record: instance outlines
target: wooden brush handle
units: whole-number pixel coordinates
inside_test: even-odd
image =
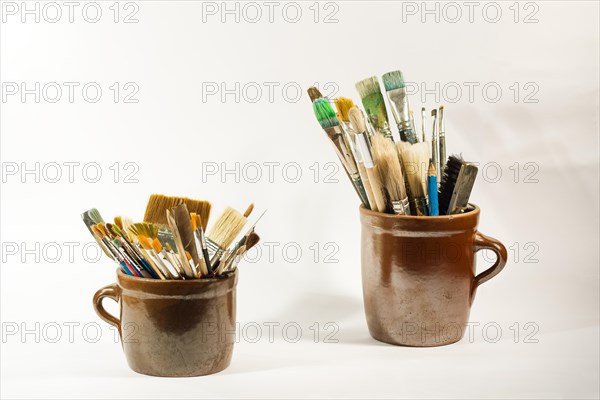
[[[375,211],[381,212],[385,212],[386,208],[386,201],[383,192],[383,188],[381,183],[381,179],[376,165],[374,168],[366,168],[366,172],[368,177],[373,196],[375,200],[375,205],[372,204],[372,207],[376,207]]]

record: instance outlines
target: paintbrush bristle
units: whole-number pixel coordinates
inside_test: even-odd
[[[406,190],[399,158],[395,145],[391,141],[377,132],[372,138],[372,147],[373,159],[380,172],[383,183],[392,201],[400,201],[406,199]]]
[[[389,91],[405,87],[405,82],[401,71],[397,70],[397,71],[388,72],[382,76],[383,83],[386,91]]]
[[[259,241],[260,239],[259,235],[254,232],[253,232],[249,234],[244,244],[246,247],[246,252],[251,248],[255,246]]]
[[[211,204],[209,201],[201,200],[197,200],[181,197],[167,196],[159,194],[152,194],[148,201],[144,217],[144,222],[147,222],[157,224],[164,226],[168,225],[166,214],[166,210],[181,204],[185,204],[190,212],[194,212],[198,214],[202,221],[203,229],[206,229],[211,211]]]
[[[351,107],[355,106],[354,105],[353,101],[351,99],[343,97],[339,97],[339,98],[334,99],[334,101],[339,117],[342,121],[349,121],[349,117],[348,113]]]
[[[316,99],[313,103],[313,109],[316,117],[319,123],[323,129],[325,129],[341,125],[338,119],[335,111],[329,102],[328,98],[322,98]]]
[[[209,239],[223,249],[228,248],[243,228],[247,220],[242,214],[230,207],[227,207],[216,221],[207,236]]]
[[[95,235],[101,239],[105,237],[105,234],[99,229],[97,225],[93,225],[92,224],[91,229],[94,234]]]
[[[162,246],[160,242],[156,237],[152,242],[151,245],[154,250],[158,253],[160,253],[162,250]]]
[[[402,153],[402,160],[411,195],[414,198],[420,198],[425,196],[426,191],[427,173],[429,162],[429,148],[427,143],[417,143],[405,149]]]
[[[93,208],[87,211],[88,215],[90,218],[95,224],[104,223],[104,221],[100,213],[96,208]]]
[[[356,88],[362,100],[363,99],[369,96],[377,93],[381,93],[379,84],[378,80],[376,76],[373,76],[362,80],[356,83]]]
[[[141,235],[150,238],[154,239],[154,238],[158,237],[159,226],[155,224],[142,222],[144,223],[134,223],[129,227],[129,231],[136,236],[140,236]]]
[[[396,142],[396,146],[397,150],[400,160],[402,160],[402,155],[404,151],[405,151],[413,145],[409,142],[399,141],[400,142]]]
[[[314,102],[315,100],[323,97],[320,91],[316,87],[312,86],[307,90],[311,102]]]
[[[121,216],[115,216],[114,218],[114,222],[122,231],[123,227],[123,223],[122,218]]]
[[[137,237],[139,242],[142,246],[143,248],[147,250],[151,250],[152,249],[152,245],[148,238],[146,236],[142,235],[138,235]]]
[[[366,124],[364,116],[361,110],[356,106],[352,106],[348,112],[350,122],[354,128],[358,133],[362,133],[366,132]]]

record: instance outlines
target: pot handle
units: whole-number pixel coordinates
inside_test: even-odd
[[[494,277],[503,269],[507,261],[507,251],[504,245],[496,239],[487,236],[477,231],[474,237],[474,253],[484,249],[488,249],[492,251],[496,254],[497,260],[491,267],[477,275],[474,279],[473,293],[477,287]]]
[[[107,312],[103,306],[102,301],[105,297],[109,298],[113,300],[118,303],[120,299],[120,289],[116,283],[113,283],[102,288],[97,291],[94,296],[93,300],[93,304],[95,311],[100,318],[106,322],[114,326],[118,329],[119,333],[121,332],[121,321],[116,317]]]

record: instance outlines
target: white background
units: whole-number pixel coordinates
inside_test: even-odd
[[[75,10],[73,24],[61,2],[62,19],[54,24],[30,15],[4,13],[0,41],[3,97],[1,105],[2,213],[1,321],[1,396],[5,398],[392,397],[599,397],[598,121],[599,97],[599,7],[597,2],[539,1],[515,5],[511,2],[477,3],[470,23],[467,5],[457,3],[463,16],[453,24],[457,9],[436,3],[441,17],[422,14],[422,3],[338,1],[329,5],[300,2],[301,18],[294,24],[295,10],[278,3],[270,23],[267,6],[258,2],[263,17],[254,24],[255,11],[238,2],[239,23],[233,14],[221,22],[222,3],[138,1],[132,6],[119,3],[119,22],[115,23],[113,2],[99,2],[103,16],[94,24],[82,17],[83,1]],[[360,282],[358,201],[341,170],[332,177],[340,182],[328,184],[324,177],[335,155],[315,120],[305,89],[316,82],[358,102],[354,82],[400,68],[419,90],[410,99],[413,110],[446,104],[448,149],[488,167],[479,175],[471,200],[482,207],[480,231],[504,241],[511,259],[502,274],[479,289],[471,314],[474,334],[451,346],[425,349],[394,347],[371,340],[364,320]],[[151,192],[212,200],[215,217],[226,204],[242,210],[251,202],[268,211],[258,230],[263,240],[259,261],[242,265],[238,289],[238,320],[243,334],[230,367],[218,375],[187,379],[148,378],[130,371],[112,330],[93,313],[91,300],[95,290],[114,281],[115,266],[107,258],[93,263],[80,250],[92,240],[78,214],[96,206],[107,219],[121,213],[140,220]],[[36,82],[79,82],[70,103],[65,85],[62,98],[53,104],[54,92],[42,93],[38,104],[33,96],[6,95],[11,82],[33,88]],[[237,103],[234,95],[206,95],[207,82],[248,88]],[[128,81],[138,86],[137,103],[114,102],[113,82],[119,82],[122,96]],[[81,86],[96,81],[104,92],[95,104],[82,98]],[[303,328],[297,344],[286,341],[280,328],[290,322]],[[256,344],[254,324],[280,322],[271,344],[266,326]],[[214,162],[221,169],[239,166],[240,176],[205,175]],[[98,183],[90,183],[94,170],[82,176],[83,164],[98,162],[103,173]],[[136,183],[125,183],[125,162],[137,164]],[[334,343],[323,343],[328,321],[339,327]],[[33,169],[37,161],[43,174],[21,176],[22,167]],[[80,162],[71,183],[65,162]],[[61,180],[51,184],[56,172],[53,162],[63,165]],[[270,183],[266,163],[278,162]],[[122,23],[135,8],[137,23]],[[264,242],[278,243],[271,258]],[[77,243],[72,259],[64,242]],[[265,82],[277,83],[271,99]],[[202,13],[213,6],[221,9],[216,15]],[[120,162],[117,183],[111,165]],[[319,343],[315,343],[314,323],[319,323]],[[465,82],[476,85],[471,99]],[[261,178],[255,183],[256,163],[260,166]],[[94,343],[97,327],[102,327],[101,337]],[[332,24],[323,19],[334,11]],[[264,89],[258,98],[252,86]],[[480,258],[479,270],[490,264]],[[431,91],[422,102],[423,87]],[[494,24],[497,7],[503,13]],[[6,176],[16,164],[20,171]],[[298,167],[302,177],[293,183]],[[46,8],[50,20],[56,11]]]

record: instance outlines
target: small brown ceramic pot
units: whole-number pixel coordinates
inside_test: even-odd
[[[372,337],[386,343],[410,346],[438,346],[458,342],[463,336],[477,287],[495,276],[503,269],[507,260],[507,251],[499,241],[484,235],[477,231],[480,208],[471,204],[469,210],[465,214],[434,217],[400,216],[374,212],[361,207],[362,243],[361,261],[364,304],[369,331]],[[493,250],[497,257],[495,264],[475,277],[475,253],[483,249]]]
[[[104,320],[118,329],[125,354],[129,365],[134,371],[149,375],[171,377],[185,377],[212,374],[223,370],[230,364],[235,336],[235,327],[237,271],[226,278],[220,279],[176,280],[160,280],[140,278],[129,276],[117,270],[117,283],[109,285],[97,291],[94,297],[93,302],[96,313]],[[120,303],[120,319],[112,315],[103,308],[102,301],[106,296]]]

